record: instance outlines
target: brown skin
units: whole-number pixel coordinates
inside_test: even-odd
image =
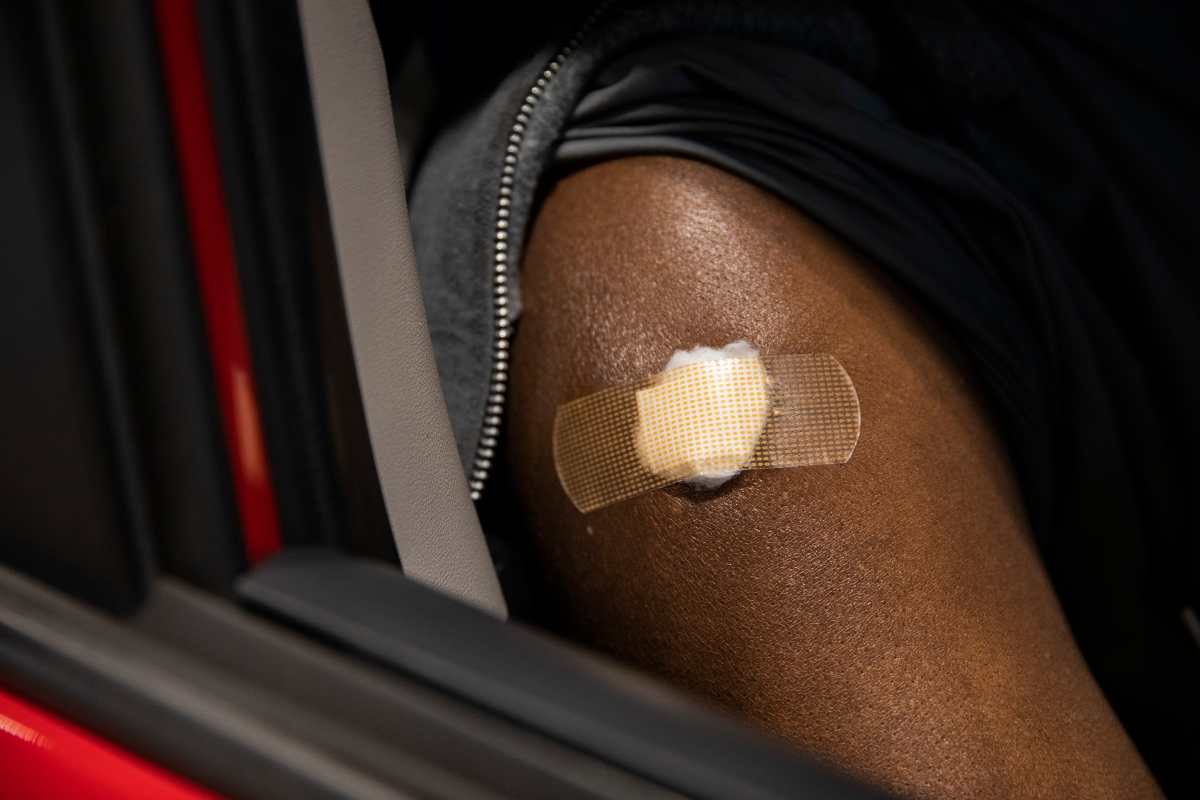
[[[534,223],[523,266],[524,310],[515,344],[508,462],[550,589],[572,635],[691,689],[838,765],[901,793],[921,797],[1156,797],[1159,792],[1080,658],[1033,546],[1009,462],[981,401],[938,334],[872,265],[787,203],[715,168],[679,159],[643,157],[610,162],[574,174],[553,188]],[[862,401],[863,434],[852,461],[839,467],[748,471],[717,492],[658,491],[582,516],[558,485],[550,445],[555,409],[565,401],[659,371],[674,349],[743,339],[775,353],[833,353],[852,376]]]

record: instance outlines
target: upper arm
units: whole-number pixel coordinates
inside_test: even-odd
[[[605,163],[566,178],[550,193],[533,227],[523,265],[523,313],[515,344],[508,462],[553,595],[574,634],[696,690],[840,764],[909,793],[931,795],[1054,793],[1055,787],[1089,795],[1117,787],[1153,792],[1153,785],[1083,665],[1031,543],[1011,469],[982,404],[937,332],[867,262],[791,206],[721,171],[695,163],[659,157]],[[567,400],[656,373],[676,348],[722,344],[746,338],[767,353],[832,353],[846,367],[861,397],[862,435],[854,457],[844,466],[748,471],[717,492],[657,491],[581,516],[556,482],[550,436],[556,407]]]

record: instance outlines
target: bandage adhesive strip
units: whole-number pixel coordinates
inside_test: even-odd
[[[846,463],[852,455],[860,435],[861,417],[857,394],[849,375],[831,354],[786,354],[727,358],[678,366],[630,385],[610,388],[560,405],[552,431],[556,470],[566,494],[580,511],[585,513],[700,475],[747,469],[785,468]]]

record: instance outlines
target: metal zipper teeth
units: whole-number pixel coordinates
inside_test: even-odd
[[[512,331],[512,320],[509,313],[508,260],[508,234],[511,200],[517,165],[528,122],[547,86],[609,3],[603,3],[595,9],[547,65],[527,93],[509,130],[501,175],[495,214],[492,256],[492,295],[495,327],[492,344],[492,363],[486,409],[469,481],[470,495],[473,502],[480,499],[490,474],[497,445],[508,388],[509,348]]]

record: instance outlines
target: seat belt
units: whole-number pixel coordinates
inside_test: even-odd
[[[400,561],[406,575],[501,617],[508,613],[458,456],[432,350],[410,236],[402,170],[383,56],[367,0],[299,0],[298,4],[334,242],[367,426],[381,487]]]

